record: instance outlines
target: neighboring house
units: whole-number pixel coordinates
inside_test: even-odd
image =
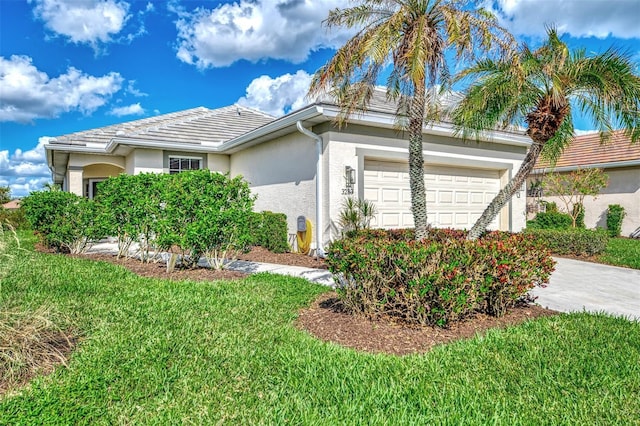
[[[144,172],[171,173],[197,168],[244,176],[257,196],[256,209],[286,213],[290,233],[296,233],[296,217],[303,215],[311,219],[314,227],[320,222],[318,239],[323,245],[340,234],[336,224],[343,200],[350,194],[376,203],[377,213],[372,226],[389,228],[410,227],[413,223],[410,207],[407,142],[403,133],[395,130],[395,107],[386,102],[385,92],[377,91],[368,111],[353,117],[340,129],[334,123],[340,109],[330,102],[319,101],[277,119],[254,110],[237,105],[211,110],[202,107],[58,137],[46,144],[47,159],[53,173],[54,183],[60,184],[64,190],[91,197],[96,194],[96,182],[121,173],[134,174]],[[491,132],[482,142],[465,142],[453,136],[453,126],[448,123],[437,123],[424,128],[424,152],[429,222],[438,227],[470,228],[497,192],[518,169],[531,142],[524,134],[502,131]],[[526,197],[517,196],[506,206],[493,224],[496,229],[519,231],[525,224]]]
[[[7,210],[16,210],[20,208],[20,201],[19,199],[15,199],[3,204],[2,203],[2,207]]]
[[[589,134],[576,137],[559,158],[554,168],[550,168],[548,163],[543,160],[539,160],[529,180],[529,188],[534,181],[542,179],[545,173],[554,171],[559,173],[572,171],[578,168],[602,168],[609,178],[608,186],[602,190],[595,200],[588,195],[585,199],[585,224],[588,228],[601,227],[606,228],[606,214],[609,204],[618,204],[624,207],[626,214],[622,227],[622,235],[627,236],[640,227],[640,144],[632,145],[622,131],[616,131],[610,141],[602,144],[598,134]],[[542,195],[541,199],[547,201],[558,201],[556,197]],[[535,204],[535,200],[530,197],[529,202]]]

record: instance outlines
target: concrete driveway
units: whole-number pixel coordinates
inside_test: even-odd
[[[626,317],[640,321],[640,270],[636,270],[555,257],[557,264],[547,287],[533,289],[531,293],[539,298],[535,301],[542,306],[551,309],[566,312],[578,311],[605,312]]]

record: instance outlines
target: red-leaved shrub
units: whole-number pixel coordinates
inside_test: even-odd
[[[337,282],[337,291],[345,307],[351,312],[373,317],[385,315],[410,323],[444,326],[476,312],[483,312],[495,316],[501,316],[534,286],[547,283],[554,266],[549,251],[528,235],[492,232],[475,241],[466,241],[466,231],[447,229],[432,229],[429,237],[421,241],[413,240],[413,230],[364,230],[333,242],[328,250],[327,263]]]

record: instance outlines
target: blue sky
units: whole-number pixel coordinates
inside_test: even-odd
[[[50,137],[198,106],[216,108],[238,102],[278,116],[303,104],[310,77],[350,35],[344,31],[327,32],[320,24],[330,9],[350,4],[337,0],[246,0],[234,2],[175,0],[166,2],[129,0],[0,0],[0,186],[9,185],[14,196],[24,196],[50,180],[42,145]],[[613,45],[628,51],[640,64],[640,0],[485,0],[518,39],[536,45],[544,35],[545,24],[555,24],[571,47],[585,47],[588,51],[601,52]],[[589,131],[590,123],[578,121],[576,128]]]

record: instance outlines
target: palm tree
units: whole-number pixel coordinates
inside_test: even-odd
[[[339,49],[331,60],[315,73],[309,92],[309,97],[328,92],[333,96],[341,109],[338,124],[343,124],[352,113],[366,111],[380,76],[389,72],[386,82],[386,93],[389,101],[397,102],[397,123],[408,130],[411,201],[417,239],[425,238],[428,230],[424,177],[423,140],[423,128],[427,114],[433,113],[434,97],[427,89],[437,84],[448,86],[450,74],[444,53],[451,51],[457,59],[469,59],[478,51],[488,51],[493,48],[509,49],[513,38],[498,25],[495,17],[482,9],[471,9],[467,6],[476,2],[457,0],[363,0],[353,7],[332,10],[324,23],[329,28],[336,27],[357,28],[358,32]]]
[[[640,139],[640,78],[634,74],[634,65],[629,55],[612,48],[603,53],[587,56],[583,49],[570,52],[566,44],[562,42],[554,28],[548,28],[548,38],[542,46],[533,52],[524,44],[515,55],[496,60],[482,59],[461,73],[457,79],[471,78],[472,82],[466,91],[465,96],[452,113],[452,119],[463,137],[478,137],[482,131],[506,126],[526,124],[526,134],[531,138],[532,143],[517,173],[495,197],[469,232],[468,239],[477,239],[502,208],[523,185],[541,153],[553,164],[558,157],[574,137],[573,114],[576,110],[592,119],[604,143],[611,135],[612,131],[621,128],[634,144]]]

